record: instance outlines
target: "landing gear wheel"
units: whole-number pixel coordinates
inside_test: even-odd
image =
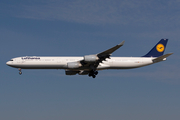
[[[98,71],[93,71],[93,70],[89,73],[89,77],[93,76],[91,77],[96,78],[96,76],[98,73]]]
[[[95,78],[97,76],[93,75],[92,77]]]
[[[93,74],[91,73],[89,73],[89,77],[93,76]]]
[[[21,75],[22,74],[21,69],[20,67],[19,69],[19,75]]]
[[[98,73],[98,71],[95,71],[94,74],[97,75]]]

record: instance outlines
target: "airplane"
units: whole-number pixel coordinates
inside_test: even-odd
[[[75,74],[83,75],[87,75],[90,77],[95,78],[98,73],[99,70],[112,69],[128,69],[137,68],[153,64],[158,62],[165,61],[167,57],[173,54],[174,53],[170,53],[163,55],[165,50],[168,39],[161,39],[147,54],[141,57],[110,57],[114,51],[115,51],[124,45],[124,41],[117,45],[107,50],[97,54],[87,55],[86,55],[82,57],[57,57],[31,56],[17,57],[12,59],[6,63],[8,66],[19,69],[19,73],[21,76],[22,72],[21,69],[65,69],[65,74],[68,75],[77,75]]]

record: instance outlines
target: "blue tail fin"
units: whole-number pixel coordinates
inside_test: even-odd
[[[145,56],[142,57],[158,57],[163,55],[166,47],[166,45],[168,41],[168,39],[162,39],[150,50],[152,51],[148,52]]]

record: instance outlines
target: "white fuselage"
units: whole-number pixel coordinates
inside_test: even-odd
[[[75,62],[80,61],[84,59],[83,57],[38,57],[34,56],[32,57],[20,57],[14,58],[7,62],[6,64],[10,66],[15,68],[28,69],[69,69],[67,65],[67,63],[71,62]],[[136,68],[148,65],[153,64],[153,61],[154,57],[111,57],[111,59],[107,59],[98,65],[97,70],[110,69],[127,69]],[[88,67],[80,67],[72,70],[90,70],[90,68]]]

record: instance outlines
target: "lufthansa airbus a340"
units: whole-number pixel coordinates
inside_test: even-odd
[[[174,53],[170,53],[163,55],[165,50],[168,39],[161,39],[147,54],[141,57],[110,57],[112,53],[122,46],[123,46],[124,42],[124,41],[117,45],[103,52],[97,54],[87,55],[86,55],[82,57],[51,57],[33,56],[17,57],[12,59],[6,63],[9,66],[20,69],[19,70],[19,74],[21,75],[22,73],[21,69],[65,69],[66,76],[67,75],[77,75],[75,74],[84,75],[89,75],[89,77],[91,77],[95,78],[98,73],[99,70],[112,69],[129,69],[141,67],[153,64],[158,62],[165,61],[167,57],[173,54]]]

